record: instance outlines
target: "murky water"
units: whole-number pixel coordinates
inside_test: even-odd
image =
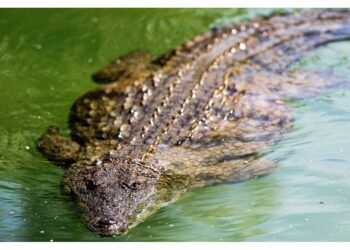
[[[237,184],[229,184],[210,187],[186,194],[177,202],[162,209],[124,236],[112,238],[100,237],[87,230],[77,215],[72,202],[65,196],[61,194],[60,183],[64,170],[46,161],[35,149],[35,141],[49,124],[58,124],[68,136],[67,117],[70,107],[76,98],[94,86],[90,80],[90,74],[115,57],[131,50],[145,50],[157,55],[212,26],[260,14],[269,14],[272,10],[185,9],[159,10],[34,10],[4,10],[0,11],[0,234],[0,241],[208,241],[350,241],[350,132],[350,88],[329,91],[314,99],[291,103],[296,115],[295,127],[280,143],[272,148],[267,157],[279,159],[279,165],[274,173],[266,177]],[[323,69],[333,69],[340,74],[350,76],[350,42],[342,42],[323,47],[307,55],[296,67]]]

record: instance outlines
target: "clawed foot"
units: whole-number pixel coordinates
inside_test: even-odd
[[[69,164],[76,161],[78,154],[80,150],[80,145],[77,143],[69,139],[62,136],[59,132],[59,128],[54,126],[50,126],[44,134],[39,138],[38,143],[38,149],[50,160],[62,164]]]

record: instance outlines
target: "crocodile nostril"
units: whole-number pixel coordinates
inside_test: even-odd
[[[110,227],[110,226],[115,224],[115,221],[110,219],[101,219],[97,220],[97,221],[93,223],[93,226],[97,228],[105,228]]]

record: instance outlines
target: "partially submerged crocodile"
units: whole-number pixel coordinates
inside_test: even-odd
[[[319,12],[303,11],[299,13],[279,15],[266,18],[258,18],[229,27],[216,28],[187,42],[155,60],[148,54],[134,52],[118,59],[105,68],[93,75],[94,80],[105,85],[82,96],[75,102],[70,115],[71,140],[60,135],[57,127],[50,127],[39,140],[38,146],[47,158],[55,162],[70,164],[63,181],[64,189],[75,197],[90,229],[105,235],[119,234],[134,226],[159,208],[177,199],[181,193],[193,188],[220,183],[241,181],[265,175],[274,168],[275,163],[257,155],[281,138],[282,134],[291,128],[293,119],[291,110],[282,99],[312,97],[324,88],[341,84],[344,80],[327,72],[293,70],[288,67],[310,50],[325,44],[350,38],[350,11],[325,11]]]

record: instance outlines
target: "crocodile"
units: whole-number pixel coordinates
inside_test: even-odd
[[[153,58],[150,54],[137,51],[122,56],[91,76],[100,86],[82,96],[74,103],[69,116],[71,138],[64,137],[56,126],[50,126],[38,141],[38,149],[51,161],[69,166],[65,172],[62,183],[63,189],[74,198],[89,229],[103,235],[119,235],[125,233],[162,207],[177,200],[184,192],[209,185],[232,182],[238,182],[267,175],[275,168],[277,162],[262,157],[262,153],[282,138],[293,126],[293,113],[286,101],[317,96],[323,89],[343,85],[347,80],[329,71],[324,71],[296,69],[290,66],[311,50],[332,42],[348,40],[350,36],[350,12],[346,10],[325,10],[319,11],[306,10],[298,12],[272,15],[267,17],[255,17],[250,20],[214,28],[189,40],[157,58]]]

